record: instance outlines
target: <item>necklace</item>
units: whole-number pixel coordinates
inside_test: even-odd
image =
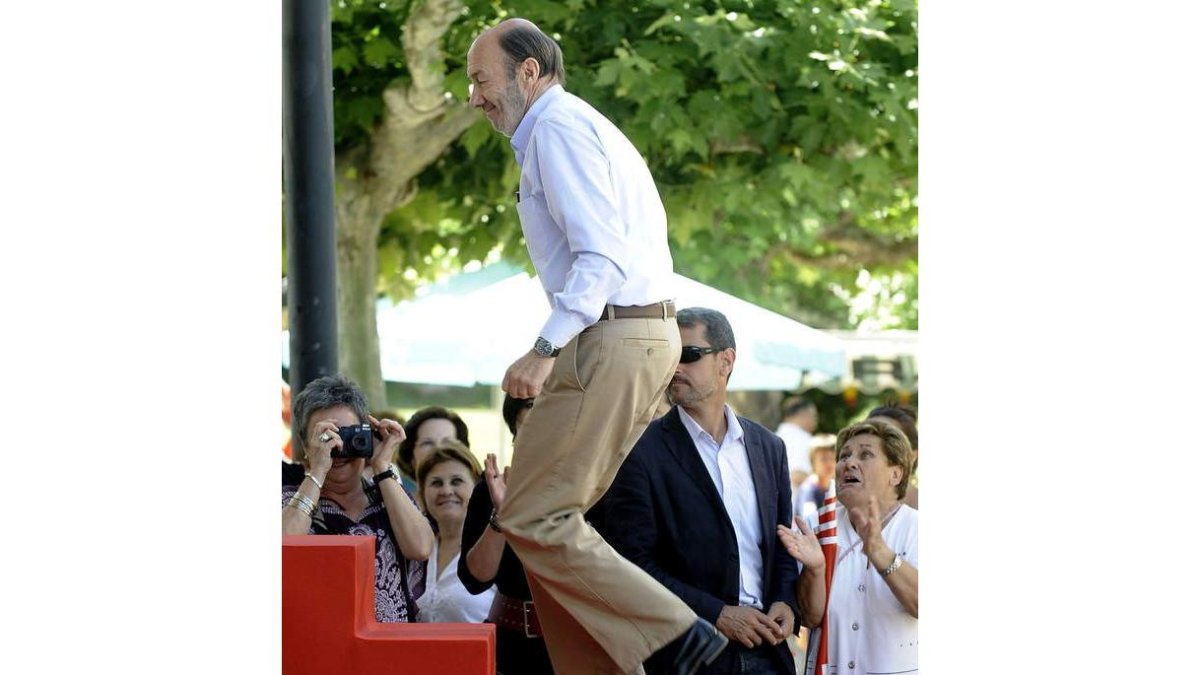
[[[898,511],[901,505],[901,501],[897,501],[889,510],[882,520],[880,527],[881,533],[893,517]]]

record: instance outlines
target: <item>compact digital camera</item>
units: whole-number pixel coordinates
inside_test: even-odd
[[[356,425],[339,427],[338,432],[343,443],[341,449],[331,451],[331,457],[336,458],[342,457],[347,458],[372,458],[374,450],[374,435],[371,425],[366,423]]]

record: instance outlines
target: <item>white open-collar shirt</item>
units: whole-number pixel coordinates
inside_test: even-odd
[[[736,535],[739,559],[739,604],[765,610],[763,599],[763,560],[761,550],[760,514],[746,447],[744,441],[744,430],[730,407],[727,403],[724,408],[727,425],[727,430],[720,444],[691,417],[683,408],[679,407],[680,417],[693,441],[725,507]]]
[[[606,305],[645,305],[674,298],[673,265],[668,247],[666,215],[657,188],[641,154],[615,125],[584,101],[556,85],[542,94],[525,114],[510,141],[521,169],[517,208],[528,250],[551,305],[551,314],[539,334],[559,348],[599,319]]]

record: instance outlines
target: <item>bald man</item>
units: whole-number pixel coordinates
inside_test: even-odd
[[[524,564],[540,622],[556,673],[642,673],[642,661],[665,646],[674,654],[668,673],[689,675],[718,656],[728,640],[652,577],[614,551],[582,517],[609,488],[620,465],[653,416],[682,352],[675,315],[672,259],[667,245],[666,215],[653,180],[639,152],[611,122],[585,102],[564,90],[563,58],[559,46],[532,23],[512,18],[478,36],[467,54],[472,106],[481,109],[495,128],[510,139],[521,173],[516,205],[530,255],[547,296],[550,312],[531,350],[511,364],[501,386],[511,397],[537,399],[518,436],[505,501],[493,521]]]

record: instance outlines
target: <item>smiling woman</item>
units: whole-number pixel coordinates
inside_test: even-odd
[[[467,446],[452,437],[438,442],[417,467],[420,501],[436,525],[437,533],[434,549],[427,563],[427,590],[417,601],[419,622],[483,622],[492,604],[494,589],[478,595],[469,593],[457,576],[458,561],[460,556],[463,524],[472,490],[481,473],[480,465]]]

